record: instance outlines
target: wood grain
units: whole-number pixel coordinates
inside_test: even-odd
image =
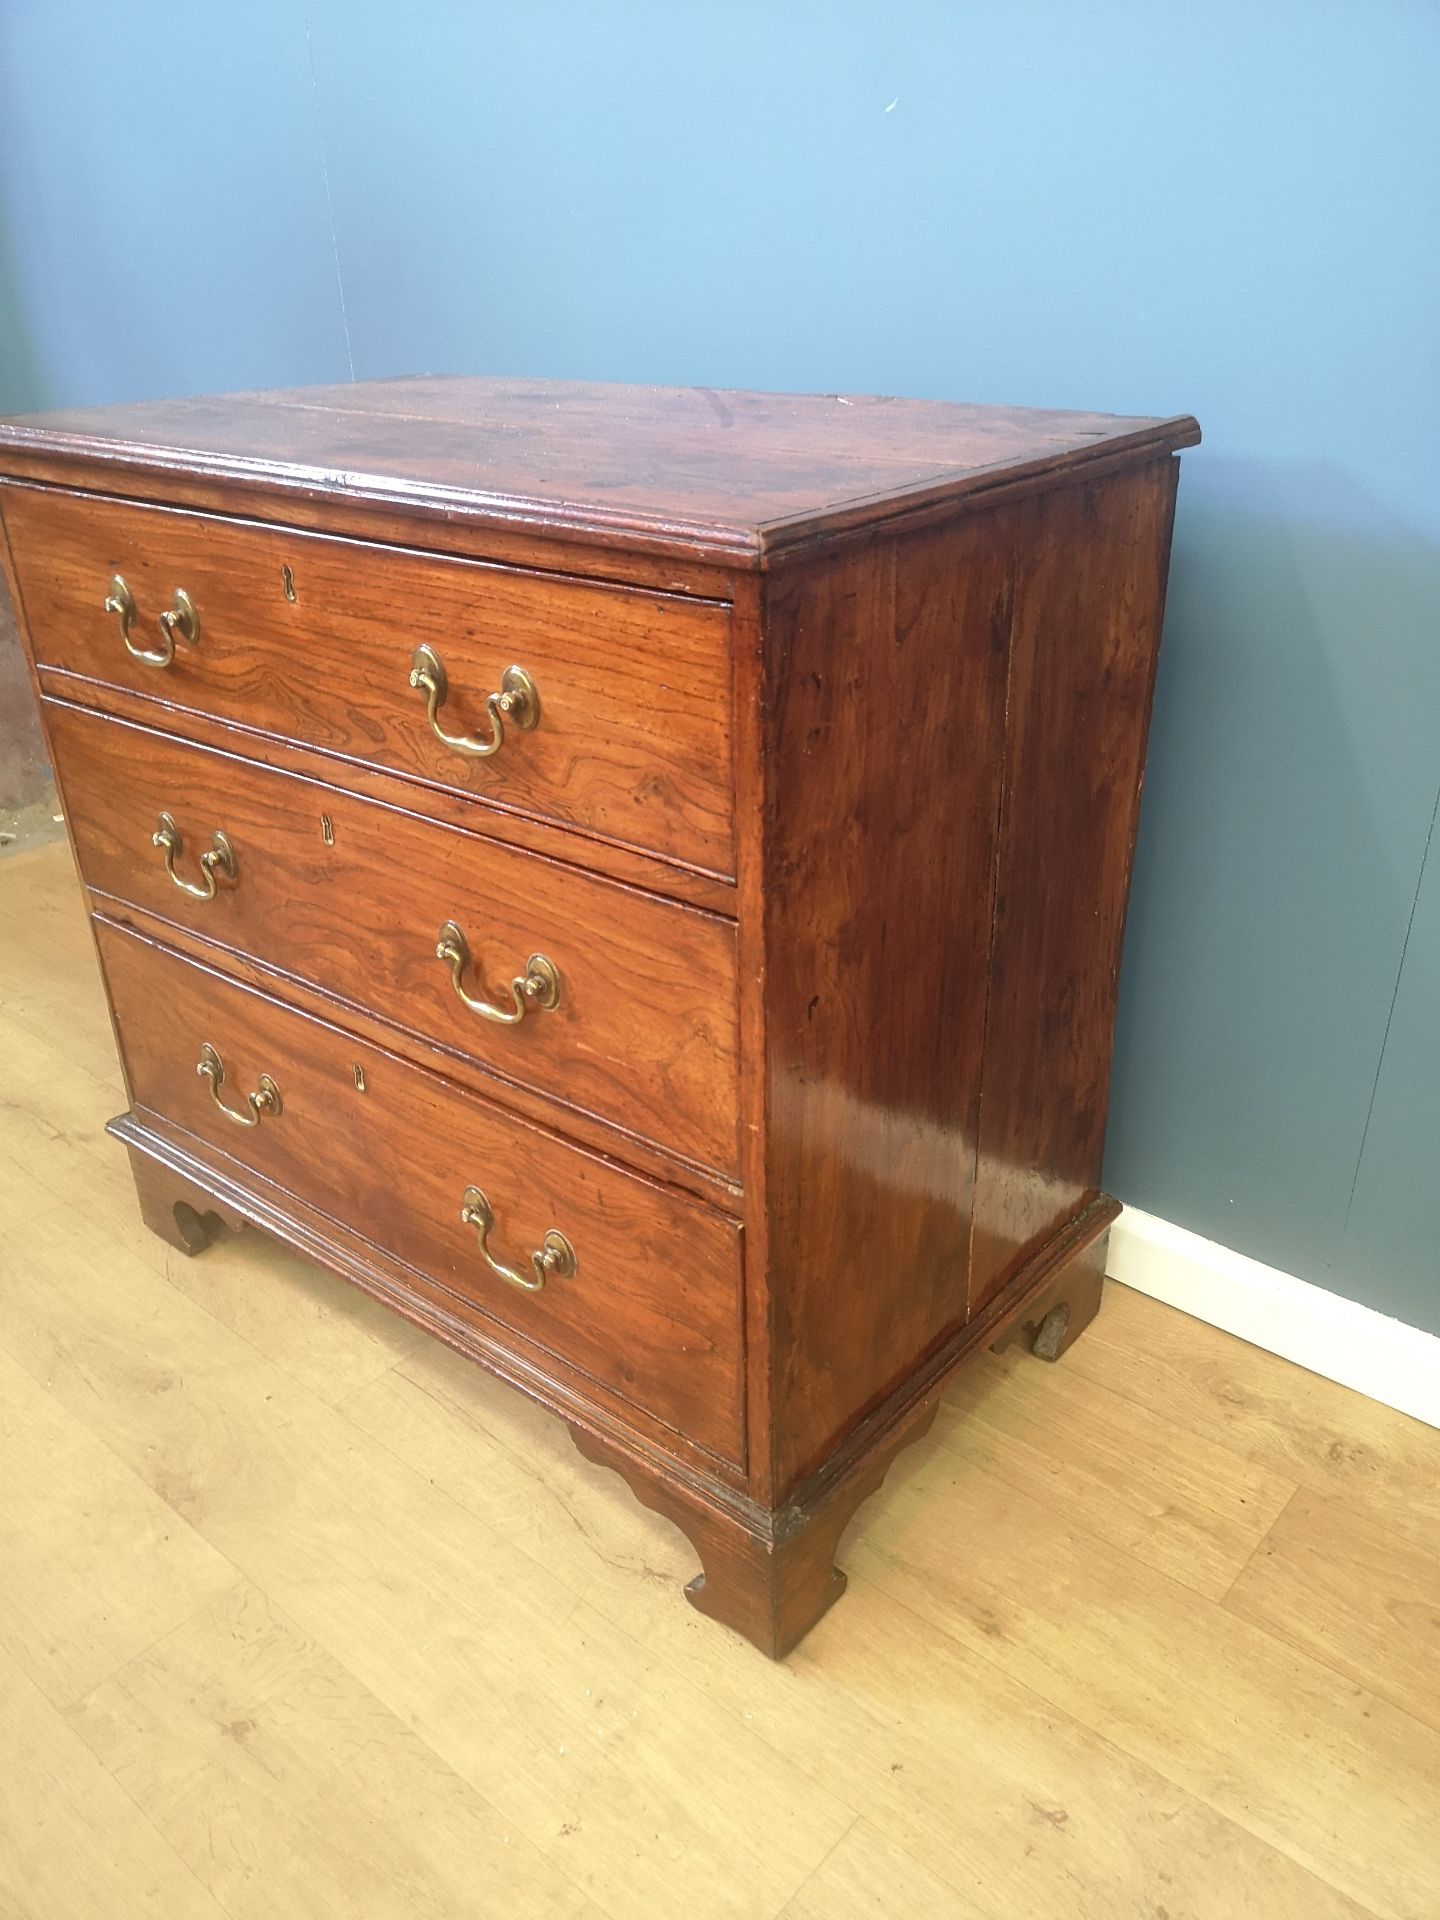
[[[1302,1489],[1296,1493],[1225,1595],[1227,1609],[1307,1653],[1440,1731],[1440,1536],[1410,1514],[1408,1526],[1396,1526],[1393,1514],[1383,1519],[1346,1500]]]
[[[733,878],[713,874],[565,826],[498,808],[480,807],[465,792],[428,786],[420,803],[412,780],[365,762],[347,759],[197,712],[169,710],[159,717],[160,731],[326,785],[340,784],[348,791],[411,813],[422,805],[424,814],[461,830],[566,862],[645,891],[730,918],[736,915],[736,888]],[[156,730],[157,716],[153,700],[113,684],[48,670],[43,677],[57,701]]]
[[[1333,1492],[1393,1541],[1431,1528],[1440,1434],[1115,1285],[1097,1322],[1057,1370],[1009,1357],[962,1378],[930,1437],[903,1455],[849,1550],[848,1595],[781,1668],[673,1599],[697,1562],[680,1534],[576,1454],[560,1421],[435,1341],[405,1344],[382,1373],[348,1344],[354,1289],[315,1270],[305,1300],[317,1353],[349,1354],[350,1391],[336,1410],[300,1377],[296,1263],[264,1235],[244,1234],[193,1263],[145,1241],[127,1179],[104,1191],[114,1143],[35,1129],[42,1059],[106,1112],[116,1073],[85,917],[66,852],[0,858],[0,1350],[29,1377],[10,1493],[36,1516],[29,1563],[63,1575],[29,1587],[31,1641],[72,1633],[80,1603],[64,1578],[87,1497],[126,1473],[237,1570],[244,1604],[202,1607],[100,1679],[73,1725],[0,1649],[0,1909],[16,1920],[217,1920],[222,1908],[174,1851],[190,1848],[245,1913],[372,1915],[383,1892],[405,1915],[453,1912],[466,1897],[454,1849],[464,1845],[515,1907],[563,1880],[610,1919],[683,1911],[695,1920],[841,1920],[911,1901],[916,1912],[1043,1920],[1364,1920],[1440,1908],[1439,1795],[1423,1722],[1193,1590],[1213,1555],[1198,1529],[1176,1529],[1165,1576],[1114,1537],[1116,1479],[1077,1469],[1043,1502],[956,1456],[951,1436],[983,1376],[985,1419],[1062,1449],[1090,1411],[1075,1382],[1104,1390],[1106,1452],[1178,1470],[1191,1440],[1223,1487],[1255,1468]],[[1415,1674],[1412,1642],[1370,1633],[1366,1649],[1390,1698]],[[875,1552],[887,1514],[905,1518],[908,1603]],[[1347,1591],[1363,1606],[1369,1528],[1348,1530]],[[85,1563],[102,1596],[139,1571],[120,1556]],[[37,1075],[24,1103],[10,1099],[21,1040]],[[1373,1609],[1392,1591],[1377,1544]],[[1334,1810],[1321,1872],[1304,1864]],[[203,1278],[216,1257],[228,1264],[209,1302]],[[1173,1777],[1189,1754],[1202,1797]],[[1055,1434],[1037,1431],[1053,1389]],[[248,1282],[249,1318],[229,1324]]]
[[[752,563],[765,548],[805,539],[818,527],[863,526],[938,500],[942,504],[1027,476],[1045,477],[1118,454],[1129,457],[1195,443],[1199,430],[1188,416],[1162,420],[855,396],[759,394],[506,379],[422,379],[140,404],[0,422],[0,470],[147,492],[157,484],[168,499],[182,482],[203,499],[206,483],[222,498],[238,482],[254,497],[386,508],[477,523],[491,533]]]
[[[1271,1356],[1224,1331],[1186,1317],[1145,1296],[1122,1287],[1110,1287],[1106,1312],[1068,1360],[1067,1367],[1203,1446],[1216,1444],[1253,1466],[1372,1515],[1398,1534],[1424,1529],[1440,1539],[1440,1432],[1298,1367],[1279,1368]]]
[[[73,708],[47,703],[49,733],[83,876],[91,887],[308,982],[351,1010],[360,1009],[486,1067],[502,1085],[513,1080],[724,1172],[736,1166],[737,989],[732,925],[391,808]],[[466,930],[481,978],[466,974],[466,991],[509,1009],[508,985],[538,949],[554,962],[561,979],[561,1004],[509,1028],[487,1022],[463,1006],[435,949],[438,930],[449,920]],[[161,811],[172,815],[183,837],[177,872],[193,885],[213,831],[223,829],[235,850],[238,880],[220,884],[213,900],[195,900],[173,884],[151,840]]]
[[[1108,1724],[1076,1720],[972,1647],[963,1610],[938,1624],[938,1605],[927,1619],[897,1599],[894,1584],[878,1585],[873,1574],[855,1579],[845,1602],[792,1657],[797,1684],[755,1696],[735,1663],[712,1673],[711,1687],[773,1745],[862,1811],[866,1823],[954,1892],[959,1914],[967,1897],[996,1920],[1035,1913],[1089,1920],[1168,1914],[1172,1920],[1222,1920],[1233,1914],[1359,1920],[1367,1912],[1320,1877],[1125,1750]],[[864,1655],[847,1659],[840,1645],[846,1615],[858,1623]],[[924,1473],[923,1449],[902,1472]]]
[[[1114,1745],[1358,1902],[1386,1915],[1422,1920],[1433,1908],[1436,1888],[1435,1823],[1440,1804],[1440,1733],[1119,1550],[1100,1545],[1050,1502],[1036,1501],[981,1470],[932,1459],[893,1484],[850,1559],[896,1601],[947,1628],[974,1657],[994,1664],[1060,1712],[1104,1729]],[[944,1494],[950,1524],[936,1529],[925,1509]]]
[[[728,1626],[774,1660],[790,1653],[845,1591],[846,1575],[835,1563],[838,1542],[861,1504],[880,1487],[898,1450],[922,1436],[935,1414],[930,1404],[866,1449],[863,1458],[804,1503],[791,1503],[777,1513],[740,1498],[716,1499],[714,1489],[678,1486],[670,1476],[637,1466],[635,1459],[583,1426],[572,1429],[572,1437],[585,1458],[621,1473],[638,1499],[680,1526],[700,1556],[701,1572],[684,1590],[697,1611]]]
[[[1175,485],[1174,462],[1160,462],[1065,493],[972,515],[947,527],[773,571],[766,594],[765,1023],[764,1087],[748,1089],[749,1111],[766,1114],[765,1208],[774,1303],[775,1489],[791,1488],[903,1377],[1007,1287],[1097,1197],[1110,1068],[1116,984]]]
[[[598,1911],[568,1878],[432,1751],[420,1736],[248,1582],[233,1582],[231,1591],[124,1665],[77,1706],[70,1719],[91,1749],[229,1915],[265,1920],[310,1920],[318,1913],[408,1920],[416,1914],[481,1918],[499,1909],[525,1920],[598,1920]],[[256,1873],[255,1835],[266,1833],[268,1872]],[[211,1789],[197,1797],[192,1783],[203,1776]]]
[[[135,1158],[143,1216],[180,1257],[239,1219],[268,1229],[563,1413],[587,1448],[688,1529],[707,1571],[696,1604],[780,1653],[834,1598],[838,1535],[959,1367],[1011,1339],[1058,1358],[1096,1314],[1112,1200],[1098,1191],[1118,960],[1174,489],[1174,448],[1194,441],[1195,423],[892,402],[430,380],[174,404],[0,427],[0,502],[80,858],[102,919],[132,1109],[112,1129]],[[587,1246],[579,1282],[524,1305],[457,1229],[461,1166],[482,1158],[504,1189],[496,1242],[528,1251],[573,1208]],[[443,656],[456,694],[447,722],[472,725],[507,661],[520,660],[540,683],[541,725],[481,763],[437,744],[404,677],[419,639]],[[490,996],[536,952],[560,968],[561,1006],[507,1032],[463,1009],[433,948],[445,920],[463,927]],[[145,631],[182,584],[200,610],[201,634],[154,671],[128,655],[100,597],[116,571],[130,580]],[[239,878],[202,906],[172,887],[148,846],[161,810],[177,819],[187,861],[222,827],[239,849]],[[193,1074],[201,1038],[224,1046],[231,1090],[285,1064],[286,1116],[239,1134]]]
[[[743,1458],[738,1230],[733,1222],[518,1121],[428,1072],[163,951],[111,924],[100,925],[100,944],[136,1105],[261,1174],[336,1221],[348,1224],[533,1349],[554,1353],[726,1460]],[[494,1276],[461,1216],[463,1192],[473,1184],[487,1193],[497,1220],[491,1243],[497,1258],[530,1274],[530,1255],[556,1227],[574,1244],[579,1269],[529,1296]],[[250,1129],[228,1122],[195,1069],[201,1046],[208,1039],[226,1066],[222,1099],[241,1109],[264,1072],[280,1086],[284,1111]],[[364,1091],[355,1085],[355,1064],[364,1068]]]
[[[857,1822],[783,1910],[779,1920],[869,1920],[889,1912],[902,1912],[911,1920],[998,1920],[994,1914],[922,1866],[901,1848],[882,1839],[864,1819]]]
[[[203,713],[408,775],[417,783],[443,786],[494,807],[570,824],[722,874],[733,872],[727,615],[723,607],[238,522],[6,486],[2,506],[37,667],[109,681],[169,708]],[[412,654],[423,641],[442,658],[450,690],[439,720],[449,733],[488,734],[485,702],[512,661],[526,667],[540,692],[540,723],[529,733],[511,727],[502,750],[485,760],[445,748],[430,732],[423,695],[408,687]],[[130,585],[140,616],[137,644],[155,645],[158,615],[183,585],[200,613],[200,639],[161,670],[132,659],[103,603],[117,572]],[[289,566],[296,598],[287,599],[282,568]]]
[[[137,1256],[325,1402],[336,1403],[387,1374],[407,1355],[434,1343],[429,1336],[359,1289],[350,1288],[337,1300],[331,1274],[274,1239],[267,1246],[267,1285],[262,1293],[255,1288],[251,1234],[222,1234],[200,1259],[170,1250],[152,1230],[127,1235],[122,1226],[115,1235]],[[182,1185],[169,1169],[138,1154],[130,1155],[150,1168],[150,1183],[163,1204],[172,1206]]]
[[[4,1576],[0,1583],[0,1647],[56,1707],[66,1708],[103,1677],[235,1584],[234,1568],[84,1428],[76,1423],[8,1356],[0,1352],[0,1447],[6,1466],[0,1481],[0,1539],[3,1543]]]
[[[1133,1404],[1069,1364],[1043,1370],[1012,1353],[988,1357],[964,1371],[943,1402],[941,1431],[957,1459],[1060,1511],[1084,1510],[1090,1530],[1140,1560],[1215,1600],[1222,1599],[1296,1492],[1294,1479],[1239,1458],[1219,1442],[1161,1424],[1144,1452],[1135,1450]]]
[[[0,1910],[11,1920],[148,1920],[161,1912],[170,1920],[224,1920],[225,1912],[195,1878],[75,1730],[4,1651],[0,1652],[0,1840]]]
[[[766,1196],[774,1315],[775,1482],[786,1492],[852,1424],[966,1316],[966,1278],[981,1058],[1011,570],[1008,534],[993,513],[950,528],[779,571],[768,581],[765,616],[768,673],[764,845],[767,994],[763,1099],[767,1116]]]
[[[1172,459],[1026,503],[1006,692],[1007,728],[969,1282],[971,1311],[976,1311],[1100,1184],[1120,955],[1163,605],[1178,464]]]
[[[63,1019],[64,1002],[78,990],[72,979],[57,984],[49,980],[34,995],[6,996],[3,1005],[12,1022],[26,1022],[6,1053],[0,1100],[7,1118],[8,1162],[28,1189],[40,1188],[49,1207],[72,1203],[83,1192],[92,1203],[123,1210],[133,1208],[133,1184],[105,1134],[106,1119],[127,1097],[115,1065],[112,1037],[92,1034],[75,1042]],[[87,1041],[98,1072],[75,1065],[74,1049]],[[93,962],[78,989],[94,991]]]
[[[778,1909],[852,1818],[824,1789],[744,1732],[687,1677],[662,1673],[637,1639],[595,1615],[577,1619],[576,1596],[397,1458],[313,1398],[138,1261],[106,1248],[98,1272],[74,1223],[52,1217],[20,1247],[0,1248],[0,1339],[31,1367],[48,1365],[51,1391],[71,1412],[89,1402],[87,1423],[166,1497],[195,1516],[206,1536],[299,1628],[393,1713],[421,1731],[425,1745],[503,1817],[501,1832],[539,1848],[581,1891],[602,1890],[612,1920],[630,1912],[734,1914],[736,1886],[761,1910]],[[145,1382],[135,1380],[131,1340],[137,1316],[151,1334]],[[442,1880],[443,1864],[420,1855],[420,1895]],[[697,1745],[732,1757],[719,1773],[694,1765]],[[372,1769],[383,1783],[386,1740],[377,1735]],[[756,1795],[781,1813],[757,1826]],[[263,1887],[280,1866],[263,1858],[254,1867]],[[364,1914],[365,1879],[345,1883]],[[392,1829],[382,1843],[399,1850],[404,1836]],[[268,1831],[256,1800],[257,1834]]]

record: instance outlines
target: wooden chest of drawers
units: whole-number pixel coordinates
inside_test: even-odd
[[[421,379],[55,415],[0,424],[0,505],[9,575],[105,973],[131,1107],[111,1127],[130,1152],[145,1218],[186,1252],[246,1221],[284,1237],[558,1411],[582,1445],[688,1533],[704,1565],[690,1599],[777,1656],[794,1644],[844,1586],[832,1558],[841,1529],[969,1355],[1022,1333],[1053,1359],[1097,1309],[1112,1202],[1099,1189],[1117,975],[1180,448],[1199,439],[1194,423],[854,399]]]

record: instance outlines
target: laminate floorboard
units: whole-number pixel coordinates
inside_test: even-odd
[[[562,1425],[320,1270],[251,1232],[189,1261],[145,1232],[105,1121],[124,1103],[82,902],[64,846],[0,858],[0,1915],[5,1920],[116,1920],[116,1916],[573,1916],[575,1920],[857,1920],[1436,1920],[1440,1897],[1440,1434],[1120,1287],[1060,1367],[988,1355],[954,1386],[930,1435],[902,1459],[841,1548],[851,1590],[781,1667],[690,1610],[678,1590],[696,1566],[684,1539],[573,1450]]]

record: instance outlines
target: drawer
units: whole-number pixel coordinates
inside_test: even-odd
[[[734,924],[393,807],[79,708],[46,701],[49,734],[83,876],[90,886],[261,961],[480,1063],[498,1075],[584,1110],[722,1174],[737,1165],[737,980]],[[554,969],[555,997],[515,995],[509,983],[527,975],[532,954]],[[201,864],[219,831],[231,851],[210,898],[188,891],[209,885]],[[169,856],[153,841],[166,815],[178,839]],[[447,922],[464,936],[442,959],[436,951]],[[460,992],[514,1021],[503,1025],[471,1008]]]
[[[464,793],[485,802],[598,834],[726,876],[733,874],[728,609],[721,605],[201,515],[10,485],[1,498],[37,663]],[[486,758],[443,744],[434,730],[486,744],[496,737],[490,705],[513,665],[531,676],[538,717],[528,731],[504,716],[503,744]],[[409,679],[423,645],[443,671],[444,696],[431,725],[426,691]],[[128,651],[121,615],[105,609],[118,574],[134,604],[128,644],[169,663],[151,664]],[[193,608],[166,636],[161,620]]]
[[[493,1322],[502,1343],[531,1358],[549,1355],[631,1406],[730,1462],[742,1459],[740,1226],[729,1218],[503,1113],[440,1077],[101,920],[96,929],[134,1103],[233,1158],[421,1273]],[[477,1216],[462,1220],[472,1188],[491,1210],[487,1257]],[[218,1087],[196,1070],[207,1045],[221,1065]],[[273,1081],[277,1111],[247,1101],[267,1083]],[[548,1272],[531,1258],[553,1248]],[[537,1291],[522,1291],[516,1280],[542,1281]]]

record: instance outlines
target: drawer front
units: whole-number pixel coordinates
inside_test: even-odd
[[[724,1174],[737,1167],[737,986],[734,924],[391,807],[79,708],[46,702],[49,735],[84,878],[89,885],[268,964],[479,1062],[493,1072],[595,1115]],[[549,1006],[544,970],[529,969],[534,954],[554,968],[555,1005]],[[515,1022],[503,1025],[468,1006],[461,992]],[[538,996],[511,991],[516,978],[542,982]],[[154,844],[164,816],[174,825],[170,847]],[[437,954],[447,922],[464,936]],[[216,832],[223,834],[229,857],[215,865]]]
[[[554,1357],[727,1462],[742,1459],[740,1227],[727,1217],[529,1126],[424,1070],[102,921],[97,934],[134,1101],[267,1178],[457,1295],[494,1322],[503,1345]],[[496,1263],[534,1282],[533,1254],[554,1250],[539,1291],[523,1291],[488,1264],[477,1220],[461,1220],[471,1188],[483,1195],[492,1215],[487,1247]],[[218,1087],[196,1070],[207,1044],[221,1065]],[[268,1102],[248,1103],[268,1082],[276,1089]],[[559,1240],[574,1253],[569,1272]]]
[[[57,668],[671,857],[722,875],[733,875],[728,608],[719,605],[222,519],[12,486],[0,495],[38,665]],[[496,737],[489,701],[514,665],[534,683],[538,717],[529,731],[502,715],[504,743],[486,758],[441,743],[428,716],[428,695],[409,678],[423,645],[442,668],[445,691],[433,725],[457,738],[488,743]],[[128,619],[111,583],[124,582],[135,614]],[[169,663],[139,660],[126,645],[134,647]]]

